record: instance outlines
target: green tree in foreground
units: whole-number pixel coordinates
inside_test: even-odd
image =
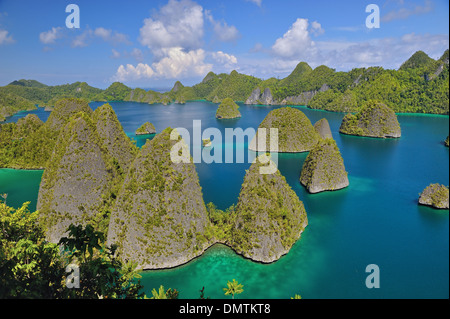
[[[94,230],[92,226],[69,226],[68,237],[61,239],[61,250],[58,244],[50,243],[45,240],[45,233],[39,223],[39,216],[38,212],[31,213],[28,209],[29,203],[24,203],[22,207],[18,209],[11,208],[4,203],[0,203],[0,298],[42,298],[46,299],[61,298],[143,298],[144,294],[139,292],[143,288],[139,281],[135,282],[139,277],[136,271],[136,264],[130,263],[123,264],[115,255],[116,251],[116,246],[106,247],[104,243],[104,235]],[[68,289],[66,281],[71,274],[66,272],[66,267],[71,264],[76,265],[79,269],[79,288]]]
[[[244,291],[243,289],[243,285],[238,283],[234,278],[232,282],[228,281],[227,284],[227,288],[223,288],[224,292],[225,290],[225,295],[232,295],[232,299],[234,299],[234,296],[238,294],[240,294]]]
[[[152,297],[149,299],[178,299],[178,296],[179,292],[175,289],[170,288],[166,291],[164,287],[164,286],[161,285],[158,291],[155,289],[152,290]]]

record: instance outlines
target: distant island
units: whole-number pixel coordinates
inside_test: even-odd
[[[135,131],[135,134],[138,135],[144,135],[155,134],[156,132],[156,130],[153,124],[149,122],[147,122],[145,123]]]
[[[307,217],[303,204],[278,170],[271,174],[260,175],[260,169],[267,165],[274,166],[273,162],[263,162],[259,157],[251,166],[245,177],[237,205],[224,212],[216,209],[212,203],[205,205],[194,162],[177,164],[170,161],[170,152],[174,144],[182,141],[181,135],[173,140],[174,130],[168,127],[139,149],[124,132],[111,105],[105,104],[92,111],[85,99],[67,98],[56,101],[54,109],[45,123],[39,120],[36,115],[29,115],[15,123],[2,124],[0,132],[0,166],[5,167],[44,169],[39,189],[37,207],[40,212],[39,223],[45,231],[47,240],[54,244],[67,235],[69,225],[90,225],[97,231],[107,234],[107,245],[116,244],[122,259],[133,261],[139,269],[153,269],[170,268],[181,265],[202,254],[207,248],[216,243],[225,244],[247,258],[265,263],[274,262],[287,253],[300,236],[307,224]],[[312,132],[318,135],[310,123]]]
[[[219,103],[228,98],[248,104],[285,105],[306,105],[310,108],[341,112],[358,112],[363,104],[370,100],[378,100],[397,113],[414,113],[449,114],[449,96],[448,92],[449,70],[449,53],[447,49],[440,59],[434,60],[421,51],[416,52],[397,70],[386,70],[381,67],[357,68],[347,72],[335,70],[323,65],[313,69],[306,62],[300,62],[290,75],[282,79],[270,78],[265,80],[233,71],[229,74],[209,72],[201,82],[191,87],[185,86],[178,80],[170,91],[163,93],[130,88],[119,82],[113,83],[105,90],[92,87],[84,82],[54,86],[48,86],[34,80],[17,80],[0,88],[0,122],[19,111],[36,109],[36,104],[40,107],[52,107],[60,98],[83,98],[88,101],[129,101],[153,104],[160,103],[166,105],[172,103],[184,104],[186,101],[205,100]]]
[[[242,114],[238,111],[239,107],[231,98],[225,98],[219,106],[216,113],[216,118],[219,119],[231,119],[240,118]]]
[[[393,110],[388,107],[384,104],[377,101],[370,100],[366,103],[357,114],[347,114],[343,119],[339,131],[344,134],[380,138],[397,138],[401,137],[401,128],[396,115]]]
[[[419,200],[419,204],[433,207],[439,209],[449,209],[449,188],[443,185],[439,184],[430,184],[420,195]]]

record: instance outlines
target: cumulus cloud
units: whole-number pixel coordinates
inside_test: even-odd
[[[214,33],[216,38],[221,41],[225,42],[229,42],[237,40],[240,36],[239,32],[235,26],[229,26],[226,22],[222,22],[216,21],[208,10],[205,10],[205,16],[208,20],[213,26]]]
[[[187,50],[199,49],[201,46],[204,33],[203,25],[204,27],[203,7],[190,0],[169,0],[168,4],[161,8],[160,12],[152,17],[144,20],[144,24],[140,31],[140,36],[139,40],[142,45],[146,46],[155,52],[165,48],[181,47]]]
[[[294,58],[307,59],[315,54],[317,50],[315,46],[315,42],[311,38],[310,33],[311,27],[310,27],[307,19],[298,18],[292,25],[288,31],[282,37],[277,39],[272,47],[272,50],[275,55],[284,58]],[[320,24],[316,23],[314,28],[316,31],[318,26],[321,28]]]
[[[121,65],[118,69],[114,78],[115,80],[122,81],[132,81],[147,78],[153,78],[176,79],[183,78],[189,76],[202,76],[212,70],[212,64],[211,64],[205,62],[206,52],[202,49],[193,50],[185,52],[181,47],[179,47],[161,49],[164,56],[157,62],[152,63],[151,65],[139,63],[137,67],[129,64],[125,66]]]
[[[136,67],[130,64],[125,65],[120,65],[118,69],[114,78],[114,80],[121,81],[121,82],[137,80],[144,78],[149,78],[153,77],[154,73],[155,73],[152,68],[148,65],[147,64],[139,63]]]
[[[10,33],[6,30],[0,29],[0,45],[4,44],[13,43],[14,41],[13,37],[11,35],[7,35]]]
[[[63,29],[60,27],[54,27],[50,30],[45,32],[41,32],[39,36],[40,42],[44,44],[51,44],[55,43],[56,40],[62,37],[62,33]]]
[[[394,10],[389,12],[380,19],[384,22],[389,22],[395,20],[406,19],[410,17],[410,16],[417,15],[425,14],[432,11],[433,9],[433,4],[431,0],[426,0],[424,4],[425,5],[417,5],[413,7],[407,8],[404,7],[397,10]]]

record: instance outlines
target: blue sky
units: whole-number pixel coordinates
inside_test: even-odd
[[[62,0],[44,1],[0,0],[0,86],[17,79],[35,79],[49,85],[53,85],[84,81],[96,87],[105,88],[115,81],[120,81],[132,87],[157,88],[171,87],[177,79],[187,86],[197,83],[210,71],[228,73],[234,70],[262,78],[277,77],[282,78],[289,74],[299,62],[304,61],[315,67],[323,64],[344,72],[356,67],[381,66],[395,69],[418,49],[437,59],[449,46],[449,0],[324,1],[274,0],[158,0],[108,1]],[[380,28],[370,29],[366,27],[366,6],[372,3],[378,5],[381,19]],[[80,29],[66,28],[66,5],[77,4],[80,10]]]

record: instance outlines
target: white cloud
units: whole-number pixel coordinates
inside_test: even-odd
[[[311,24],[311,32],[315,35],[317,36],[323,34],[325,32],[321,25],[321,24],[316,21],[313,21]]]
[[[139,62],[142,62],[144,59],[143,53],[140,49],[136,48],[134,48],[130,54],[131,56]]]
[[[205,10],[205,16],[213,26],[214,33],[216,38],[221,41],[225,42],[229,42],[234,41],[240,37],[240,33],[239,32],[235,26],[230,26],[225,22],[220,22],[215,20],[209,11]]]
[[[171,79],[181,77],[203,75],[210,71],[212,68],[212,64],[206,64],[204,60],[206,55],[204,49],[193,50],[185,53],[180,46],[176,48],[164,49],[165,57],[158,62],[152,64],[152,65],[160,77]]]
[[[217,62],[225,65],[230,64],[236,64],[238,63],[237,58],[233,55],[228,54],[221,51],[216,51],[218,52],[213,52],[212,55],[213,59],[217,61]]]
[[[273,53],[279,57],[286,58],[307,59],[312,56],[316,53],[315,42],[310,38],[309,24],[307,19],[298,18],[292,25],[288,31],[284,34],[282,38],[278,38],[272,48]]]
[[[106,29],[102,27],[99,27],[93,30],[88,28],[82,33],[76,37],[72,42],[72,47],[84,47],[88,45],[90,41],[96,38],[99,38],[106,42],[110,43],[113,45],[126,44],[130,44],[127,35],[114,31],[110,29]]]
[[[203,28],[204,24],[203,7],[194,2],[189,0],[169,0],[168,4],[161,8],[160,12],[152,18],[148,18],[144,20],[144,24],[140,31],[140,43],[155,52],[166,48],[181,47],[187,50],[197,49],[201,47],[204,32]]]
[[[10,35],[7,34],[10,33],[6,30],[0,29],[0,45],[4,44],[13,43],[14,41],[13,37]]]
[[[54,27],[50,30],[45,32],[40,33],[39,38],[42,44],[50,44],[55,43],[56,40],[62,37],[62,31],[63,31],[61,27]]]
[[[433,4],[431,0],[425,0],[425,2],[423,6],[419,5],[417,5],[411,8],[402,8],[388,12],[387,14],[383,16],[381,20],[384,22],[389,22],[395,20],[406,19],[410,17],[410,16],[417,15],[425,14],[432,11],[433,9]]]
[[[262,0],[246,0],[247,2],[251,2],[255,4],[259,7],[261,7],[262,3]]]
[[[203,76],[212,70],[213,65],[205,62],[206,52],[202,49],[193,50],[186,52],[180,47],[173,47],[175,48],[161,49],[164,57],[150,66],[147,64],[139,63],[137,67],[129,64],[126,66],[121,65],[118,69],[114,78],[115,80],[122,81],[132,81],[144,78],[152,78],[177,79],[194,76]]]
[[[112,49],[112,53],[111,58],[116,59],[120,58],[121,56],[120,52],[116,51],[118,50]]]
[[[120,65],[113,80],[116,81],[123,81],[121,82],[137,80],[144,78],[152,78],[155,73],[152,68],[148,65],[147,64],[139,63],[136,67],[130,64],[125,65]]]

